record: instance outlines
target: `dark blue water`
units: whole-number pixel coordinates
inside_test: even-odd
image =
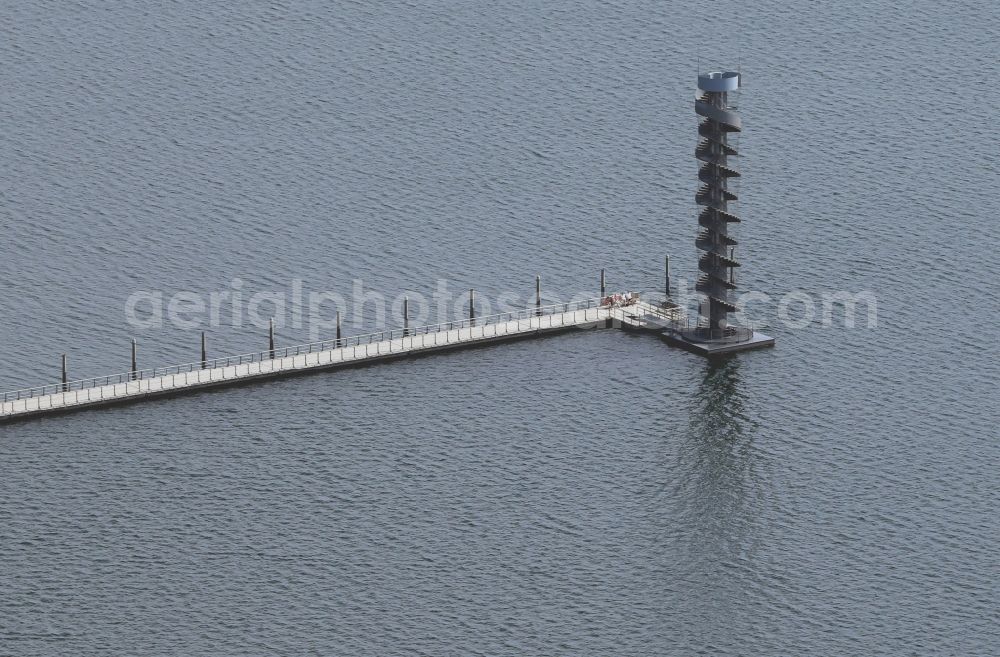
[[[998,346],[997,157],[997,9],[992,3],[717,3],[587,2],[576,4],[275,3],[234,7],[179,0],[166,6],[9,3],[0,8],[0,346],[0,389],[55,380],[64,351],[76,376],[126,369],[129,337],[138,337],[142,366],[196,360],[200,329],[129,327],[122,308],[135,290],[209,294],[240,278],[248,291],[283,290],[298,277],[307,289],[349,292],[355,278],[386,296],[431,294],[438,279],[494,300],[503,292],[531,299],[536,272],[553,297],[594,291],[603,266],[614,289],[653,289],[669,252],[677,279],[696,276],[694,79],[699,67],[738,64],[744,74],[739,285],[773,295],[871,291],[878,299],[878,327],[780,322],[774,304],[756,307],[779,346],[711,364],[645,336],[595,331],[0,427],[0,655],[328,655],[989,655],[998,653]],[[208,327],[214,354],[262,349],[261,328]],[[281,326],[281,343],[304,342],[308,329]]]

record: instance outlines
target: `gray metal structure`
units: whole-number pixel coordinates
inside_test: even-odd
[[[698,217],[699,231],[695,244],[701,252],[698,265],[701,273],[695,288],[705,296],[697,325],[684,327],[668,326],[661,336],[670,344],[707,356],[772,346],[775,339],[748,326],[736,326],[729,323],[728,314],[738,310],[734,291],[736,287],[735,268],[741,266],[735,257],[736,239],[730,231],[731,225],[741,221],[729,204],[738,200],[733,180],[741,176],[731,160],[738,155],[736,140],[731,138],[741,132],[742,123],[731,97],[740,89],[741,77],[739,72],[711,72],[698,75],[698,92],[695,103],[696,114],[701,118],[698,129],[700,137],[695,154],[700,164],[698,175],[701,185],[696,195],[696,202],[701,207]]]
[[[695,245],[702,252],[698,264],[701,274],[695,288],[707,296],[707,309],[702,309],[703,324],[696,337],[703,339],[723,339],[735,337],[740,329],[729,325],[727,315],[738,310],[731,292],[736,288],[734,269],[740,264],[735,258],[736,239],[730,234],[730,225],[740,221],[739,217],[731,211],[729,203],[739,200],[729,181],[741,175],[730,161],[739,154],[730,140],[730,135],[741,132],[741,119],[730,105],[730,95],[740,88],[740,74],[735,72],[712,72],[698,75],[698,95],[695,102],[695,111],[702,119],[698,128],[700,138],[695,153],[700,165],[698,176],[702,184],[696,195],[696,202],[701,208],[698,218],[700,229]]]

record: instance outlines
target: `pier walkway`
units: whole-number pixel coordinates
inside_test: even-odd
[[[0,423],[41,415],[143,400],[150,398],[340,367],[365,364],[403,357],[524,338],[580,328],[617,326],[641,329],[648,327],[646,316],[664,318],[664,311],[644,302],[624,306],[602,305],[602,299],[592,299],[579,302],[536,307],[518,311],[426,326],[389,330],[241,355],[206,360],[181,365],[122,373],[11,391],[0,395]]]

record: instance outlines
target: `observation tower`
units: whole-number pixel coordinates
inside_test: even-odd
[[[741,221],[731,205],[738,201],[736,182],[740,174],[733,161],[739,154],[737,149],[742,123],[734,101],[742,83],[740,73],[728,71],[699,74],[695,110],[701,120],[698,126],[699,140],[694,154],[700,163],[698,177],[701,184],[696,194],[696,202],[700,208],[698,216],[699,231],[695,242],[700,254],[698,266],[701,273],[695,288],[706,297],[701,305],[698,324],[670,334],[671,341],[697,352],[708,354],[728,352],[773,345],[774,339],[754,332],[752,328],[732,325],[727,315],[736,312],[736,270],[741,264],[736,258],[737,241],[731,230]]]

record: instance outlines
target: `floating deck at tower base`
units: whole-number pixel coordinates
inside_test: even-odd
[[[731,342],[726,342],[715,340],[700,342],[687,339],[683,333],[667,330],[660,334],[662,339],[670,345],[704,356],[726,355],[741,351],[772,347],[776,340],[772,337],[752,330],[748,339]]]

